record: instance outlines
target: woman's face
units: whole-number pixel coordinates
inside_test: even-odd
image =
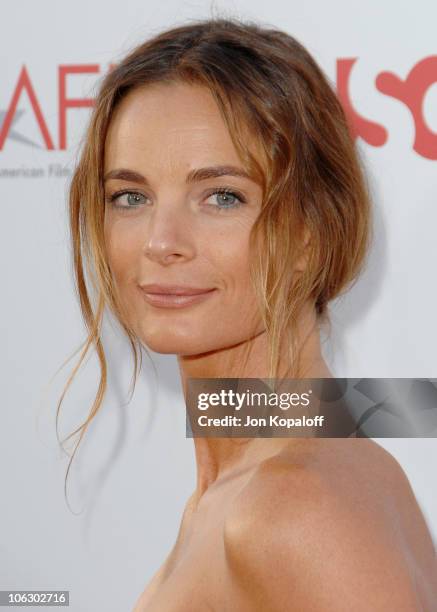
[[[182,355],[195,355],[236,345],[263,331],[249,276],[249,232],[261,209],[262,187],[247,176],[235,176],[232,172],[243,168],[218,107],[209,91],[202,86],[176,84],[156,84],[132,91],[122,100],[111,122],[105,146],[105,238],[111,271],[130,324],[142,343],[155,352]],[[211,291],[189,303],[176,305],[174,299],[154,296],[140,287],[147,284],[177,285]],[[224,188],[232,193],[213,193]],[[223,171],[222,166],[235,167]]]

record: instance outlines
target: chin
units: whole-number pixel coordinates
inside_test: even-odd
[[[203,353],[213,349],[215,347],[205,346],[205,342],[199,337],[192,336],[188,338],[184,337],[178,337],[168,334],[163,334],[158,337],[150,337],[150,335],[142,335],[141,340],[144,345],[155,353],[181,355],[194,355]]]
[[[223,337],[209,338],[204,337],[207,335],[198,329],[187,336],[160,332],[160,335],[142,334],[140,336],[142,344],[154,352],[164,354],[173,354],[179,356],[186,356],[186,357],[205,354],[210,352],[217,351],[231,347],[239,343],[239,341],[233,342],[230,339],[227,343]]]

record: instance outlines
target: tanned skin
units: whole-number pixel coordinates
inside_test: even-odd
[[[194,438],[197,473],[197,486],[185,507],[177,540],[169,556],[134,604],[134,612],[431,612],[437,610],[437,580],[436,557],[430,533],[407,478],[395,458],[370,439],[271,438],[258,439]],[[148,86],[129,93],[117,109],[110,126],[105,151],[105,172],[129,168],[145,179],[111,178],[105,184],[105,234],[110,265],[130,320],[142,342],[154,351],[177,355],[184,391],[188,377],[267,377],[267,341],[260,317],[255,326],[256,304],[249,280],[248,232],[260,211],[262,197],[261,186],[248,177],[226,175],[186,183],[186,175],[194,169],[230,165],[243,168],[213,96],[201,87],[177,83]],[[147,303],[138,285],[146,283],[182,284],[215,290],[207,300],[181,308],[163,308]],[[302,354],[306,377],[332,377],[321,353],[319,330],[314,310],[310,304],[301,316]],[[244,203],[238,206],[235,196],[210,195],[214,188],[225,187],[243,196]],[[119,195],[111,205],[108,200],[122,188],[139,195]],[[251,355],[242,371],[241,366],[248,343]],[[282,374],[288,372],[284,356]],[[252,139],[253,152],[261,154]]]

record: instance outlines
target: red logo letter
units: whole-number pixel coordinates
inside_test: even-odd
[[[59,147],[62,151],[66,149],[66,108],[90,107],[94,106],[94,99],[66,99],[66,75],[70,73],[99,73],[99,65],[61,65],[59,68]]]
[[[47,149],[55,149],[47,127],[32,85],[25,66],[23,66],[14,92],[2,126],[0,132],[0,150],[3,149],[4,143],[12,123],[12,119],[16,111],[17,106],[22,90],[26,89],[30,101],[36,118],[45,142]]]
[[[361,137],[364,141],[373,146],[381,146],[385,144],[387,140],[387,130],[382,126],[361,116],[354,108],[350,99],[349,86],[349,81],[352,68],[358,58],[353,58],[349,59],[337,59],[337,91],[338,95],[346,114],[350,128],[353,137]]]
[[[419,155],[431,160],[437,160],[437,134],[431,131],[424,120],[423,111],[423,104],[424,98],[430,86],[437,82],[437,56],[431,56],[418,62],[412,69],[405,80],[403,82],[396,74],[389,72],[383,72],[379,74],[376,80],[377,89],[386,95],[390,96],[399,100],[408,107],[412,115],[415,126],[415,138],[413,148]]]

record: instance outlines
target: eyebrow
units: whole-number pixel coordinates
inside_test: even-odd
[[[188,184],[208,179],[224,176],[231,176],[242,177],[250,180],[254,180],[244,169],[229,165],[219,165],[195,169],[191,170],[186,177],[186,183]],[[104,183],[111,179],[116,179],[128,181],[141,184],[149,184],[147,178],[138,172],[129,169],[120,168],[120,169],[110,170],[104,177]]]

